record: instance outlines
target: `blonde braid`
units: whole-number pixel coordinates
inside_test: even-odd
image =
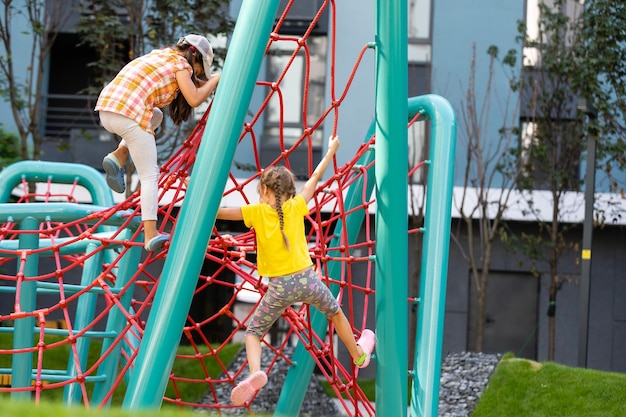
[[[295,177],[285,166],[275,166],[265,170],[261,177],[261,184],[265,185],[274,193],[275,197],[276,210],[278,215],[281,233],[282,233],[284,246],[289,250],[290,246],[289,241],[284,231],[284,214],[282,208],[283,200],[283,196],[287,194],[287,198],[291,198],[295,196]]]
[[[282,193],[280,192],[282,187],[278,187],[278,189],[275,195],[276,209],[278,216],[279,220],[280,228],[283,238],[283,242],[285,246],[289,251],[290,248],[289,241],[284,231],[284,214],[282,208]]]

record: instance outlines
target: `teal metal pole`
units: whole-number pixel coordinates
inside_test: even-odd
[[[97,299],[97,293],[85,293],[78,300],[75,316],[74,328],[74,332],[79,332],[88,326],[94,318]],[[87,245],[86,255],[91,254],[84,263],[83,271],[81,279],[81,286],[87,286],[95,280],[101,271],[103,256],[103,251],[93,253],[100,245],[95,243],[91,243]],[[89,337],[80,337],[76,342],[76,351],[78,357],[74,357],[70,352],[70,356],[67,371],[68,376],[75,377],[81,372],[86,371],[89,349],[91,341]],[[63,399],[65,405],[73,405],[80,404],[82,392],[80,384],[76,382],[65,386]]]
[[[242,4],[224,65],[223,72],[198,152],[198,157],[172,239],[171,244],[150,315],[135,363],[135,368],[123,404],[126,409],[158,408],[162,401],[180,337],[183,329],[214,222],[252,95],[279,4],[279,0],[245,0]]]
[[[13,354],[12,363],[12,388],[25,388],[31,386],[33,366],[33,351]],[[35,318],[31,315],[15,319],[13,349],[33,348],[34,344],[33,337]],[[16,312],[33,312],[36,307],[36,281],[21,281],[20,299],[15,301],[20,304],[15,308]],[[39,254],[29,254],[24,261],[18,259],[18,273],[22,272],[24,278],[38,276]],[[21,250],[36,249],[38,245],[38,233],[24,233],[19,235],[19,244]],[[32,217],[28,217],[20,223],[20,231],[36,231],[39,227],[39,221]],[[31,399],[31,391],[11,392],[11,399]]]
[[[111,207],[100,207],[86,204],[64,203],[30,203],[26,204],[4,203],[0,203],[0,222],[5,222],[9,219],[16,223],[30,217],[43,221],[48,218],[56,222],[70,222],[87,217],[105,210],[107,210]],[[129,216],[134,213],[129,210],[124,211],[117,211],[102,224],[114,226],[119,226],[127,222]],[[127,224],[135,230],[139,226],[139,219],[134,219]],[[85,224],[94,224],[101,220],[94,216],[90,219],[83,222]]]
[[[137,266],[141,257],[142,248],[133,245],[126,253],[119,264],[119,268],[117,278],[113,290],[117,290],[121,307],[113,306],[109,312],[105,332],[120,336],[128,322],[126,313],[131,311],[131,303],[134,291],[134,284],[128,285],[137,270]],[[105,405],[104,400],[111,389],[115,380],[123,348],[123,341],[119,341],[98,367],[98,376],[105,376],[104,380],[100,381],[95,384],[92,398],[92,403],[100,406],[109,405],[111,398]],[[107,337],[103,342],[101,347],[102,357],[115,341]],[[123,294],[119,294],[119,290],[126,288]],[[130,230],[125,230],[124,233],[130,234]]]
[[[411,417],[437,417],[438,413],[439,392],[447,278],[450,236],[450,230],[456,137],[456,122],[454,112],[449,102],[439,96],[427,95],[410,100],[410,107],[425,110],[431,121],[432,132],[430,146],[430,154],[431,166],[428,172],[425,212],[423,249],[420,284],[420,301],[418,309],[418,327],[416,333],[416,348],[414,356],[417,369],[412,389],[411,410]]]
[[[376,409],[379,416],[407,416],[408,323],[408,199],[407,195],[408,179],[408,162],[398,163],[398,157],[405,159],[408,154],[407,101],[408,94],[407,21],[407,0],[377,0],[376,39],[376,157],[375,172],[377,188],[376,238],[376,319],[377,346]]]
[[[0,172],[0,203],[8,203],[13,189],[21,183],[23,179],[29,182],[45,183],[49,180],[55,184],[73,184],[76,180],[77,184],[87,189],[91,197],[91,201],[93,205],[110,207],[114,205],[112,193],[107,185],[103,174],[92,167],[80,164],[44,161],[28,161],[17,162],[7,167]],[[106,251],[105,262],[110,263],[115,259],[116,254],[111,251]],[[115,227],[101,226],[99,231],[114,231]],[[43,209],[41,213],[47,213],[47,209]]]
[[[103,175],[95,169],[89,166],[84,165],[58,162],[40,161],[20,161],[7,167],[0,172],[0,203],[8,203],[12,190],[21,183],[22,179],[31,182],[46,182],[51,177],[53,183],[66,184],[71,184],[76,180],[78,184],[86,188],[89,192],[91,196],[93,204],[111,207],[114,203],[111,191],[107,185]]]

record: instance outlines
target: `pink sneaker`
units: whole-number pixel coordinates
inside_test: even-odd
[[[267,383],[267,375],[262,371],[257,371],[248,376],[245,380],[241,381],[231,392],[231,402],[236,406],[242,405],[248,401],[253,395]]]
[[[376,336],[374,332],[368,329],[364,329],[357,343],[364,351],[364,353],[359,360],[354,362],[355,366],[359,368],[364,368],[368,366],[370,362],[371,356],[376,344]]]

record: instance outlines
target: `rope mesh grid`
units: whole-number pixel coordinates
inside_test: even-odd
[[[122,395],[152,304],[162,264],[169,251],[145,254],[131,269],[126,263],[133,250],[142,250],[141,229],[132,225],[140,218],[139,190],[119,204],[67,222],[57,222],[52,215],[40,222],[37,230],[24,230],[11,219],[0,226],[0,295],[3,301],[0,311],[0,332],[7,333],[19,324],[32,326],[32,343],[22,346],[6,335],[0,347],[0,374],[14,374],[15,358],[25,357],[32,366],[28,371],[31,383],[17,388],[5,383],[0,392],[29,392],[37,402],[49,391],[64,389],[66,394],[88,407],[103,407],[113,397]],[[242,128],[239,143],[249,142],[255,153],[255,165],[246,179],[231,174],[223,196],[248,203],[256,199],[256,182],[263,169],[256,134],[272,100],[280,102],[278,152],[271,164],[283,164],[291,168],[294,151],[306,151],[309,175],[314,167],[312,134],[331,119],[333,135],[337,132],[341,107],[368,47],[363,45],[350,74],[335,75],[335,3],[327,0],[301,37],[282,35],[279,30],[291,7],[289,3],[268,41],[267,54],[275,42],[288,43],[294,48],[277,80],[258,80],[256,88],[264,92],[266,98]],[[230,236],[232,232],[215,228],[205,255],[205,264],[211,266],[208,274],[200,273],[194,298],[220,290],[223,304],[203,317],[189,315],[181,340],[194,354],[178,354],[174,364],[185,362],[196,370],[193,377],[171,373],[164,401],[181,407],[202,408],[219,412],[235,406],[220,399],[216,392],[225,384],[229,390],[247,373],[247,362],[233,370],[219,357],[222,349],[238,339],[268,285],[256,275],[254,231],[246,231]],[[364,166],[359,163],[368,152],[373,152],[375,138],[371,137],[360,146],[350,161],[340,167],[335,160],[329,169],[333,171],[318,187],[306,225],[312,258],[327,284],[338,290],[338,299],[358,338],[364,327],[375,328],[374,316],[367,315],[373,305],[375,239],[371,216],[375,196],[362,194],[358,206],[346,209],[344,199],[347,189],[357,181],[373,180],[373,161]],[[267,336],[262,343],[273,356],[267,373],[278,360],[291,361],[282,351],[297,339],[306,346],[321,373],[344,404],[349,415],[376,415],[356,380],[359,371],[348,361],[339,361],[331,324],[327,335],[319,335],[312,331],[307,305],[288,308],[281,317],[283,330],[276,341]],[[171,158],[162,165],[159,182],[160,232],[171,232],[176,226],[176,216],[186,194],[183,179],[190,174],[211,108],[209,107],[189,137]],[[311,120],[307,110],[311,57],[306,43],[324,9],[330,13],[329,39],[330,73],[328,77],[331,102],[317,119]],[[303,58],[304,72],[301,135],[292,143],[285,141],[283,83],[297,56]],[[75,195],[80,186],[76,181],[63,193],[57,192],[52,178],[47,178],[35,193],[25,180],[20,186],[22,195],[16,204],[78,202]],[[361,234],[357,242],[350,243],[345,239],[347,218],[356,212],[365,212]],[[185,384],[201,384],[205,393],[213,393],[214,403],[200,403],[198,398],[181,398]],[[47,368],[47,359],[60,355],[67,359],[68,369],[52,370]],[[234,313],[244,293],[255,300],[243,317]],[[231,325],[231,333],[218,339],[206,329]],[[39,244],[34,248],[24,248],[20,242],[28,234],[38,236]],[[333,262],[340,263],[340,275],[329,277],[327,266]],[[206,361],[215,361],[220,371],[218,375],[210,375]],[[124,213],[115,228],[109,225],[112,217]],[[36,274],[28,273],[28,264],[38,262]],[[421,162],[408,167],[411,175],[423,166]],[[345,85],[337,87],[337,79],[346,77]],[[357,139],[341,137],[344,142]]]

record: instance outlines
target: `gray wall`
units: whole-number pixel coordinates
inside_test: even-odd
[[[626,361],[623,354],[626,344],[626,303],[622,302],[626,294],[626,282],[622,271],[626,270],[626,259],[623,255],[624,227],[608,227],[594,230],[591,276],[588,359],[588,368],[621,372],[626,371]],[[536,314],[536,355],[535,359],[542,361],[547,360],[548,338],[548,296],[549,280],[548,265],[537,264],[538,279],[530,275],[531,263],[519,254],[508,252],[499,243],[494,249],[491,269],[494,275],[524,277],[536,281],[537,293],[535,299],[516,286],[507,289],[518,297],[524,297],[524,302],[518,303],[519,315]],[[451,241],[446,311],[444,345],[444,354],[474,348],[468,336],[471,286],[469,268],[456,244]],[[577,366],[579,322],[579,284],[581,269],[577,254],[570,251],[560,264],[560,274],[569,278],[558,293],[556,313],[556,338],[555,361],[566,365]],[[518,329],[522,341],[533,335],[515,321],[512,325]],[[494,302],[496,309],[503,309],[501,304],[511,302],[502,292]],[[532,224],[515,224],[512,230],[532,232]],[[508,345],[504,341],[502,352],[508,351],[518,353],[522,346]],[[570,239],[581,239],[582,227],[571,230]],[[466,235],[465,230],[461,226],[460,233],[462,243]],[[495,322],[504,318],[495,316]],[[458,226],[455,219],[453,230]]]

